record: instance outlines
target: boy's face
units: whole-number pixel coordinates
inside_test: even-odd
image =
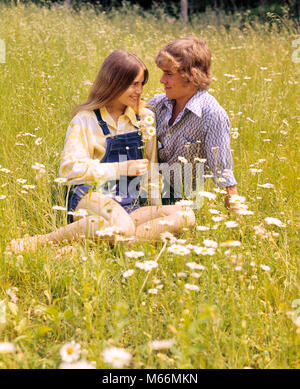
[[[197,90],[194,85],[190,82],[186,82],[182,77],[179,72],[172,69],[166,66],[160,68],[163,72],[160,82],[164,85],[165,92],[168,99],[176,99],[174,100],[181,99],[193,95]]]

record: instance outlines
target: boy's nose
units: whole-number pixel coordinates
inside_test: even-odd
[[[160,83],[165,83],[165,79],[164,75],[163,75],[160,80]]]

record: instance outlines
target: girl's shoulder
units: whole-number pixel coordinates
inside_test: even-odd
[[[85,110],[81,110],[83,111],[80,111],[74,116],[72,120],[76,119],[79,120],[91,118],[95,118],[95,115],[93,111]]]
[[[79,111],[71,120],[71,125],[73,124],[82,125],[86,125],[88,121],[92,119],[96,121],[96,117],[93,111],[83,110],[81,111]]]

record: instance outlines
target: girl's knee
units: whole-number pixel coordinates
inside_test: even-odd
[[[194,212],[191,208],[189,211],[188,222],[189,227],[193,227],[195,225],[196,221],[196,217]]]
[[[130,237],[134,235],[135,235],[135,225],[133,221],[129,215],[128,214],[128,219],[127,217],[125,221],[123,218],[123,222],[120,223],[123,230],[126,237]]]
[[[188,208],[183,209],[182,208],[177,212],[182,216],[183,224],[187,227],[191,228],[195,225],[196,219],[194,211],[192,209]]]

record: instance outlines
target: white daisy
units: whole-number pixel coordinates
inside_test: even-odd
[[[97,229],[96,234],[96,235],[100,237],[105,236],[113,236],[121,232],[121,230],[114,226],[110,226],[98,231]]]
[[[206,159],[202,158],[195,157],[194,160],[195,161],[202,163],[205,163],[206,161]]]
[[[237,212],[239,215],[254,215],[254,212],[246,209],[238,209]]]
[[[238,204],[243,203],[245,202],[245,198],[244,196],[240,196],[236,194],[234,194],[230,196],[229,202],[231,203]]]
[[[168,242],[166,243],[171,243],[171,244],[176,242],[176,238],[172,233],[168,232],[163,232],[165,233],[161,233],[160,236],[161,239],[164,243]]]
[[[216,199],[216,195],[210,192],[202,191],[200,191],[199,193],[198,191],[198,195],[202,197],[206,197],[208,200],[212,200]]]
[[[257,184],[258,187],[266,188],[269,189],[274,188],[274,185],[270,183],[267,183],[263,184]]]
[[[178,156],[178,160],[183,163],[187,163],[188,162],[187,159],[181,156]]]
[[[155,136],[156,132],[156,131],[155,127],[151,126],[147,128],[147,134],[151,137]]]
[[[223,224],[225,224],[227,228],[233,228],[238,227],[238,223],[234,221],[228,221]]]
[[[80,348],[81,347],[80,344],[76,343],[74,342],[76,341],[71,341],[71,342],[66,344],[61,347],[60,351],[61,359],[65,362],[71,363],[72,362],[77,361],[80,356],[81,351]]]
[[[222,194],[226,194],[227,193],[226,190],[225,190],[221,188],[214,188],[213,190],[217,193]]]
[[[15,352],[15,347],[13,343],[7,342],[1,342],[0,345],[0,354],[12,353]]]
[[[132,250],[130,251],[126,251],[125,254],[128,258],[137,258],[141,257],[145,255],[144,252],[140,251],[136,251]]]
[[[209,209],[208,211],[212,214],[220,214],[220,211],[219,211],[215,209]]]
[[[240,241],[232,240],[228,240],[222,243],[221,244],[222,247],[236,247],[241,246],[241,242]]]
[[[210,227],[204,226],[198,226],[195,228],[199,231],[206,231],[210,229]]]
[[[176,276],[181,278],[182,277],[187,277],[187,273],[183,272],[178,272],[176,275]]]
[[[190,263],[186,263],[186,267],[187,265],[190,269],[195,270],[204,270],[206,269],[205,266],[204,266],[200,264],[198,264],[194,262],[188,262]]]
[[[175,341],[174,339],[169,339],[165,340],[156,340],[148,342],[149,347],[153,350],[169,349],[170,348],[174,345]]]
[[[204,246],[209,247],[215,248],[218,247],[218,243],[216,241],[207,239],[203,241]]]
[[[157,294],[158,293],[158,289],[156,288],[152,288],[154,289],[150,289],[149,288],[148,293],[153,294]]]
[[[153,269],[154,268],[158,267],[158,265],[156,261],[150,260],[148,261],[141,262],[137,262],[136,261],[135,266],[146,271],[149,271]]]
[[[128,270],[123,273],[123,277],[125,278],[129,277],[134,274],[134,269],[130,269]]]
[[[55,179],[54,178],[54,182],[59,183],[61,184],[66,182],[68,180],[66,178],[60,177]]]
[[[24,184],[28,181],[25,179],[17,179],[16,181],[21,184]]]
[[[184,246],[182,245],[176,244],[172,244],[168,249],[169,252],[179,255],[186,255],[190,253],[190,250]]]
[[[184,207],[190,207],[195,203],[191,200],[182,200],[175,202],[175,206],[176,205]]]
[[[56,205],[52,206],[53,211],[54,210],[58,210],[65,211],[68,209],[66,207],[58,206],[59,205]]]
[[[221,215],[219,216],[212,216],[212,220],[217,223],[218,222],[222,221],[226,218],[225,217]]]
[[[264,219],[267,224],[271,225],[275,225],[279,227],[286,227],[286,224],[282,223],[279,219],[271,217],[268,217]]]
[[[266,271],[270,271],[271,270],[269,266],[265,265],[260,265],[261,268]]]
[[[149,115],[145,117],[143,122],[144,122],[145,125],[149,125],[151,126],[154,122],[154,118],[151,116]]]
[[[215,248],[207,247],[196,247],[198,248],[194,248],[194,252],[199,255],[210,255],[210,256],[215,254]]]
[[[106,348],[102,351],[102,355],[104,360],[106,363],[110,363],[114,368],[123,368],[123,366],[128,365],[132,357],[132,355],[124,349],[115,347],[109,347],[111,348]]]
[[[35,144],[37,145],[40,145],[42,142],[42,138],[38,138],[35,140]]]
[[[197,291],[201,289],[196,285],[187,283],[187,284],[184,285],[185,289],[193,291]]]

